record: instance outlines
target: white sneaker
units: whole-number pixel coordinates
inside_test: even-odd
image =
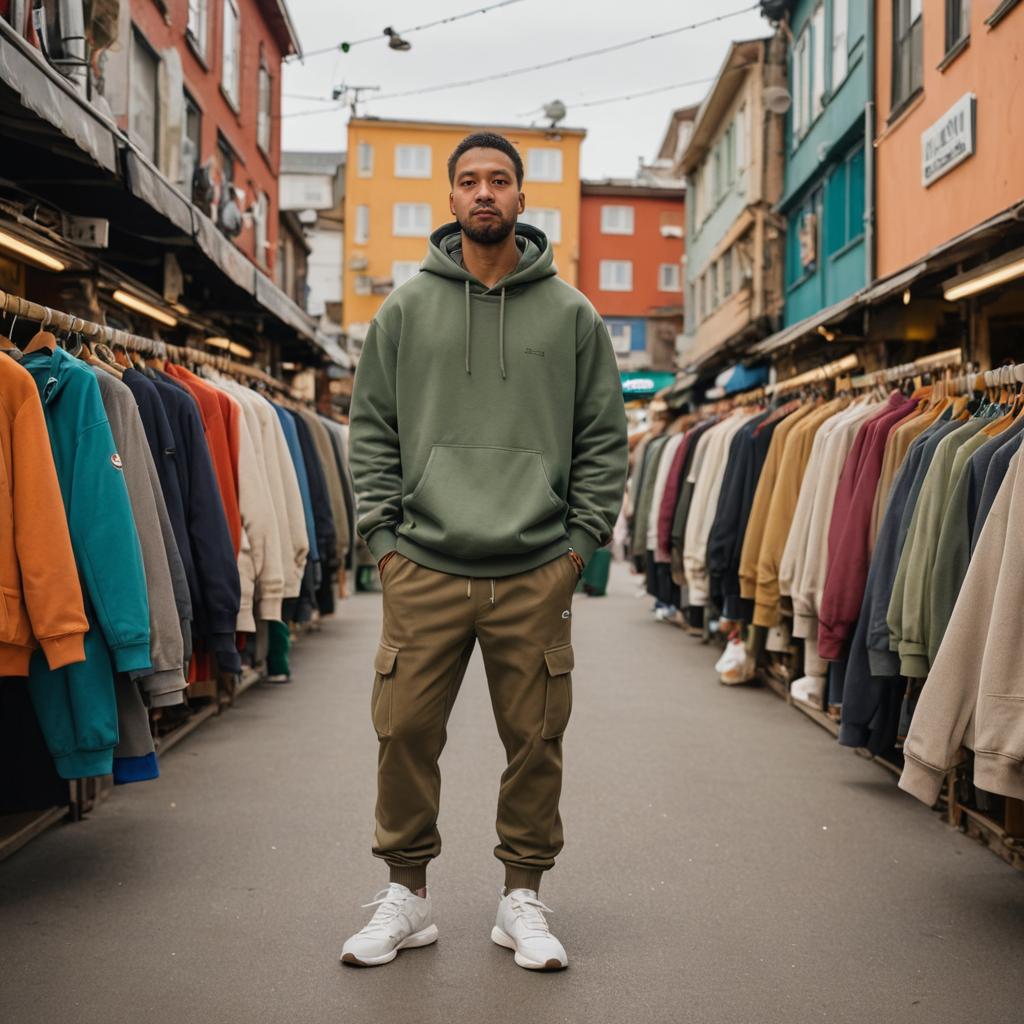
[[[498,945],[515,951],[515,961],[520,967],[537,970],[559,970],[568,966],[567,955],[561,943],[550,932],[543,912],[553,912],[537,898],[536,892],[526,889],[516,889],[501,899],[498,907],[496,924],[491,933],[492,940]]]
[[[432,909],[430,897],[419,897],[402,885],[392,882],[387,890],[382,890],[367,907],[378,907],[373,916],[364,928],[346,941],[340,956],[340,962],[365,967],[382,965],[393,961],[401,949],[426,946],[435,942],[438,937],[438,929],[432,921]]]

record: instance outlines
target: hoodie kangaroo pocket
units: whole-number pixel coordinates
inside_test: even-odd
[[[476,445],[434,445],[419,483],[403,502],[404,518],[398,532],[418,544],[455,556],[469,559],[513,555],[533,551],[566,536],[565,515],[567,505],[551,488],[540,451]]]

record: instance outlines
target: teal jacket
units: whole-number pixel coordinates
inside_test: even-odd
[[[433,233],[422,272],[390,294],[371,324],[357,369],[351,413],[350,463],[358,499],[359,528],[376,560],[393,548],[427,569],[472,577],[499,577],[525,572],[574,549],[585,560],[610,537],[621,504],[627,464],[626,423],[617,364],[605,325],[586,297],[556,276],[550,244],[542,231],[518,224],[515,237],[521,254],[516,269],[488,289],[462,266],[460,228],[452,223]]]
[[[29,684],[31,697],[49,748],[61,776],[68,779],[111,773],[118,731],[114,684],[114,671],[136,674],[150,667],[149,608],[141,550],[118,454],[93,371],[59,348],[52,355],[46,350],[25,356],[21,365],[32,374],[40,393],[90,627],[85,639],[86,660],[51,672],[39,650],[32,656]]]

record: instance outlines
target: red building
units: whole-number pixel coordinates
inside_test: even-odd
[[[685,210],[685,189],[645,184],[613,179],[601,182],[594,181],[582,183],[580,239],[579,286],[606,321],[622,369],[675,370],[675,339],[682,331],[682,294]]]
[[[280,158],[281,63],[287,55],[300,52],[298,39],[284,0],[130,0],[130,19],[121,18],[118,42],[101,55],[103,94],[119,124],[163,174],[209,215],[249,258],[273,277],[278,229],[278,181]]]

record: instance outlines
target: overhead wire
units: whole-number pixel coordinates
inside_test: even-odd
[[[410,34],[453,22],[523,2],[525,0],[503,0],[499,2],[477,8],[458,14],[449,16],[424,24],[397,30],[398,34],[403,37]],[[379,32],[374,35],[351,41],[343,41],[332,46],[310,51],[304,54],[304,58],[313,57],[335,52],[344,52],[343,47],[351,48],[358,45],[381,40],[385,33]]]
[[[423,95],[451,89],[462,88],[521,75],[622,50],[714,24],[748,13],[758,8],[758,3],[747,7],[660,32],[638,37],[608,46],[567,56],[549,61],[484,76],[415,89],[368,97],[360,102],[366,103]],[[310,109],[281,115],[282,119],[326,112],[326,111]],[[591,105],[597,105],[597,100]]]
[[[580,102],[567,102],[566,105],[570,110],[594,107],[643,97],[690,86],[709,84],[715,80],[712,76],[704,78],[670,84],[612,97]],[[543,112],[544,106],[532,110],[515,114],[516,117],[524,117]]]

